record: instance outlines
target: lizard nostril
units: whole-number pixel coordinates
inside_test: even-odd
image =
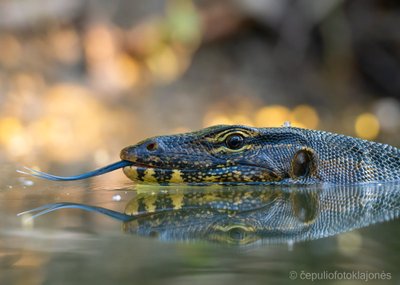
[[[146,149],[149,151],[153,151],[157,150],[158,146],[159,145],[155,142],[149,142],[151,143],[147,144]]]

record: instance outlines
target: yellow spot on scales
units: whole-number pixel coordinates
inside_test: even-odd
[[[207,182],[215,182],[219,181],[218,176],[212,175],[210,176],[208,176],[204,177],[204,181]]]
[[[172,183],[183,183],[184,181],[181,175],[181,171],[179,170],[174,170],[173,169],[171,178],[169,182]]]
[[[138,209],[139,207],[137,198],[135,198],[128,202],[128,204],[127,204],[124,212],[128,215],[137,215],[138,213]]]
[[[144,174],[143,181],[150,182],[157,182],[157,179],[155,175],[155,170],[153,168],[149,168],[145,170]]]
[[[182,208],[183,204],[184,195],[181,193],[177,193],[170,196],[171,199],[173,204],[173,208],[176,210],[178,210]]]
[[[146,208],[147,212],[152,213],[154,213],[156,210],[156,202],[157,198],[156,194],[152,194],[151,196],[146,197],[145,201],[144,201]]]
[[[125,208],[125,209],[124,213],[128,215],[134,215],[146,213],[154,213],[156,210],[157,192],[151,191],[152,192],[146,191],[141,193],[137,193],[136,197],[129,201]],[[141,205],[144,205],[144,209],[140,212],[139,213],[139,209]]]
[[[125,167],[124,166],[123,171],[127,177],[134,181],[136,181],[138,180],[138,176],[137,167],[133,166],[127,166],[129,167]]]

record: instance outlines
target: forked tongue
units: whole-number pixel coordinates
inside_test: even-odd
[[[29,168],[26,167],[24,168],[26,171],[17,170],[17,172],[28,175],[44,179],[56,181],[68,181],[79,180],[88,178],[101,175],[127,166],[133,165],[133,163],[129,161],[123,160],[103,167],[89,172],[73,176],[69,176],[65,177],[61,176],[57,176],[36,170]]]

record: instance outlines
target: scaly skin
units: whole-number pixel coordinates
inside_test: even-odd
[[[255,128],[243,126],[221,126],[209,127],[196,132],[151,138],[135,145],[124,148],[121,152],[121,160],[130,161],[135,165],[123,167],[124,172],[131,180],[136,181],[164,184],[175,183],[219,183],[228,184],[269,182],[279,184],[306,184],[327,183],[340,184],[374,182],[400,181],[400,150],[392,146],[332,133],[291,127],[273,128]],[[239,136],[243,138],[243,145],[236,149],[229,148],[227,140],[233,136]]]
[[[132,216],[132,221],[125,222],[123,228],[125,232],[146,236],[156,237],[163,240],[179,240],[189,241],[204,240],[235,244],[247,244],[259,241],[266,243],[282,243],[316,239],[338,234],[373,224],[399,218],[400,214],[400,188],[399,184],[387,183],[389,184],[343,185],[334,185],[323,187],[304,186],[298,187],[273,186],[269,187],[259,186],[237,186],[234,191],[228,187],[211,190],[197,191],[193,188],[181,189],[174,191],[154,193],[146,192],[140,194],[129,202],[125,210],[125,214]]]
[[[162,240],[177,241],[195,241],[202,240],[242,245],[259,241],[263,243],[291,243],[304,240],[318,239],[374,224],[398,218],[400,214],[400,185],[396,183],[381,184],[304,186],[261,185],[228,187],[217,185],[206,187],[180,186],[146,186],[146,191],[141,192],[128,202],[124,213],[104,208],[82,204],[64,202],[46,205],[26,212],[34,218],[53,211],[65,208],[74,208],[101,213],[123,222],[123,230],[128,233],[158,238]]]

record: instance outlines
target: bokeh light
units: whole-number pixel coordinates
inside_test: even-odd
[[[287,107],[279,105],[272,105],[270,106],[266,106],[259,109],[256,113],[255,118],[256,126],[259,127],[277,127],[282,125],[285,121],[289,121],[290,117],[290,111]]]
[[[318,127],[319,121],[319,117],[317,111],[312,107],[308,105],[299,105],[293,109],[290,115],[290,120],[289,120],[292,124],[294,126],[302,127],[310,129],[315,129]]]
[[[231,119],[224,115],[212,114],[206,114],[204,119],[203,121],[203,125],[204,127],[208,127],[216,125],[232,125],[233,123],[233,121]]]
[[[72,28],[68,28],[62,30],[56,31],[51,34],[49,40],[51,47],[53,50],[52,52],[57,60],[65,64],[76,64],[80,60],[81,54],[81,50],[79,46],[79,37],[76,31]]]
[[[22,55],[22,49],[21,44],[18,40],[17,38],[10,34],[6,34],[2,35],[0,33],[0,45],[1,49],[0,56],[0,64],[8,68],[10,68],[14,67],[18,64],[20,59]]]
[[[377,117],[379,121],[380,125],[382,129],[390,132],[394,132],[398,131],[398,127],[400,126],[400,104],[398,100],[394,98],[382,98],[375,103],[374,108],[374,113]]]
[[[175,79],[182,71],[178,57],[172,49],[168,47],[164,47],[158,52],[147,59],[147,65],[153,77],[158,81],[165,82],[169,82]]]
[[[355,131],[357,135],[358,136],[365,139],[373,139],[377,137],[379,133],[380,127],[380,125],[378,120],[376,116],[370,113],[364,113],[359,115],[356,119],[355,124]]]

